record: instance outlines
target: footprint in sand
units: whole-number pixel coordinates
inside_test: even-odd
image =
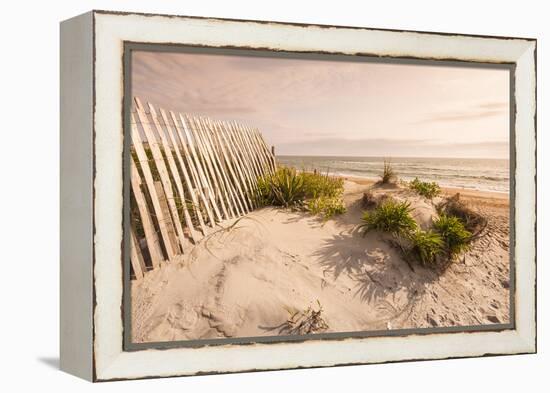
[[[198,319],[197,313],[191,306],[184,303],[178,303],[170,308],[167,314],[166,320],[172,328],[183,330],[189,330],[197,323]]]
[[[198,323],[198,314],[194,308],[187,304],[181,303],[177,303],[169,308],[167,312],[154,318],[151,322],[148,336],[150,339],[154,339],[158,337],[179,337],[187,331],[192,329]]]
[[[487,320],[492,323],[499,323],[501,322],[498,317],[494,315],[489,315],[491,316],[487,316]]]
[[[426,318],[427,322],[432,326],[438,326],[438,322],[428,314],[427,313]]]

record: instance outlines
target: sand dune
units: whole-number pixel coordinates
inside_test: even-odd
[[[361,200],[363,193],[370,185],[356,181],[346,181],[344,198],[348,210],[345,214],[325,222],[306,213],[270,208],[260,209],[239,220],[230,230],[220,228],[179,259],[147,273],[143,279],[132,283],[132,333],[134,342],[146,342],[214,338],[298,334],[296,326],[286,322],[294,312],[322,307],[321,316],[326,325],[314,327],[311,333],[326,332],[343,332],[440,326],[461,326],[509,322],[509,274],[508,205],[507,196],[478,193],[463,193],[474,209],[480,209],[490,219],[487,234],[477,240],[463,258],[442,273],[405,262],[383,234],[371,233],[364,237],[357,230],[362,211]],[[374,193],[390,193],[394,198],[410,201],[415,209],[413,214],[420,226],[428,226],[435,210],[432,204],[408,190],[397,188],[375,189]]]

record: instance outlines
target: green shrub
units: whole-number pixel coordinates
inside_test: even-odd
[[[412,210],[409,202],[397,202],[392,199],[385,201],[374,210],[370,212],[364,212],[362,219],[365,222],[359,228],[364,231],[365,235],[368,231],[376,230],[383,232],[387,232],[398,236],[407,235],[412,231],[416,229],[417,225],[410,213]]]
[[[470,232],[472,237],[476,236],[485,230],[488,224],[487,218],[478,212],[473,210],[460,200],[460,194],[458,193],[453,196],[448,198],[439,204],[437,208],[439,215],[445,215],[458,217],[462,222],[466,230]]]
[[[431,199],[439,195],[441,192],[440,186],[435,182],[425,182],[421,181],[417,178],[410,182],[409,187],[413,190],[420,195],[424,196],[426,198]]]
[[[333,216],[338,214],[342,214],[346,212],[346,208],[343,203],[342,199],[338,197],[321,196],[317,198],[311,199],[307,201],[307,210],[316,215],[322,215],[325,220],[327,220]]]
[[[279,167],[276,172],[272,175],[261,178],[258,181],[259,196],[258,197],[260,204],[266,206],[276,206],[302,208],[314,214],[321,214],[326,220],[336,214],[343,214],[346,210],[342,198],[344,190],[344,180],[327,174],[301,172],[297,172],[294,168],[284,167]]]
[[[388,184],[395,180],[397,176],[391,164],[391,160],[384,160],[383,172],[380,176],[381,180],[380,179],[380,183],[384,184]]]
[[[445,244],[440,234],[431,230],[426,231],[418,230],[411,233],[408,238],[411,244],[411,251],[417,260],[426,266],[433,266],[437,261],[437,257],[443,253]]]
[[[444,214],[434,221],[434,228],[441,236],[445,244],[446,248],[451,255],[455,255],[465,251],[469,248],[469,243],[472,236],[471,232],[465,229],[463,222],[457,217]]]
[[[262,204],[267,205],[290,207],[303,201],[305,197],[305,189],[303,177],[293,168],[282,167],[278,169],[274,174],[258,179],[259,194]]]
[[[323,174],[316,172],[312,173],[308,172],[301,172],[300,174],[303,179],[304,183],[306,198],[331,197],[340,197],[343,195],[344,187],[344,179],[332,176],[327,173]]]

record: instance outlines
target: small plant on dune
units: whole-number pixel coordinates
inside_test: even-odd
[[[488,224],[487,218],[472,209],[463,202],[460,198],[460,194],[458,193],[447,199],[437,206],[437,208],[439,215],[446,215],[458,217],[464,225],[465,229],[471,233],[472,238],[479,236],[484,231]]]
[[[421,181],[417,178],[410,182],[409,187],[413,190],[420,195],[426,197],[424,198],[432,199],[440,194],[441,192],[440,186],[435,182],[427,182]]]
[[[363,194],[363,196],[361,202],[363,208],[371,208],[375,207],[378,203],[376,198],[373,194],[372,192],[368,191]]]
[[[385,159],[384,161],[382,174],[380,176],[381,180],[380,181],[381,184],[387,184],[391,183],[396,180],[397,176],[391,164],[391,161]]]
[[[262,204],[267,205],[290,207],[296,205],[304,200],[306,191],[303,177],[293,168],[281,167],[274,174],[258,179],[259,198]]]
[[[300,311],[298,310],[291,310],[287,309],[289,316],[282,329],[281,333],[295,334],[302,335],[322,332],[328,329],[328,325],[322,316],[323,310],[321,303],[317,299],[317,309],[314,309],[311,305],[305,310]]]
[[[316,172],[312,173],[308,172],[300,172],[304,182],[305,193],[307,198],[330,197],[341,197],[344,190],[344,181],[342,178],[331,176],[327,173],[323,174]]]
[[[307,210],[313,214],[322,216],[324,220],[327,220],[333,216],[338,214],[342,214],[346,212],[346,207],[345,207],[341,198],[335,197],[322,196],[317,198],[308,200],[307,203]]]
[[[363,232],[364,234],[374,230],[391,233],[396,236],[405,236],[416,229],[417,225],[411,215],[412,209],[409,202],[397,202],[391,199],[385,201],[374,210],[370,212],[364,212],[362,219],[365,222],[359,227]]]
[[[462,221],[457,217],[444,214],[434,221],[434,228],[441,236],[450,255],[453,256],[468,250],[470,241],[473,234],[466,229]]]
[[[309,211],[313,214],[318,214],[323,216],[325,220],[335,215],[344,213],[346,209],[342,199],[344,188],[344,181],[343,179],[326,174],[302,172],[297,172],[295,168],[281,167],[272,175],[258,179],[258,201],[261,205],[268,206],[267,205],[297,208]]]
[[[431,230],[426,231],[420,230],[416,230],[409,235],[408,239],[412,245],[410,251],[415,257],[415,258],[425,266],[432,266],[436,264],[438,256],[443,255],[445,244],[440,234]]]

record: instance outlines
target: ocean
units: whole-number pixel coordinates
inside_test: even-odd
[[[510,188],[509,173],[509,159],[476,159],[454,158],[392,158],[391,163],[399,178],[406,181],[410,181],[416,177],[424,181],[434,181],[445,187],[449,187],[508,193]],[[335,175],[373,179],[377,179],[383,168],[384,158],[380,157],[347,157],[325,156],[276,156],[278,163],[301,170],[311,171],[315,169]]]

